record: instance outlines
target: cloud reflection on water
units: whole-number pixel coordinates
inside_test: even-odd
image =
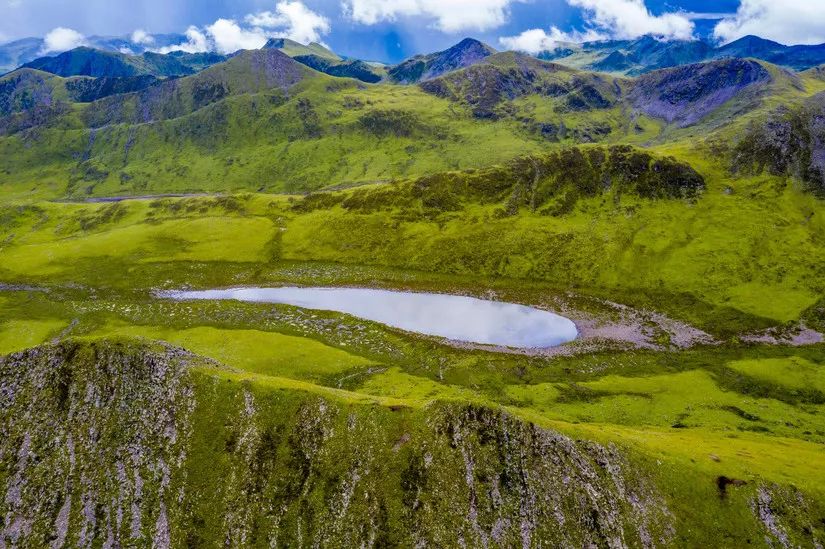
[[[574,340],[579,333],[572,321],[552,313],[520,305],[482,300],[468,297],[442,294],[414,293],[370,289],[285,287],[281,288],[245,288],[218,290],[165,292],[162,296],[174,299],[227,300],[284,304],[310,309],[341,312],[408,331],[466,342],[522,348],[542,348],[554,346]]]

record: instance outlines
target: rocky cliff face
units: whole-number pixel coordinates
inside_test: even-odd
[[[421,88],[431,94],[468,104],[476,118],[499,118],[497,107],[503,102],[533,94],[551,98],[566,98],[557,112],[585,111],[608,108],[614,104],[618,87],[614,79],[586,73],[578,73],[559,65],[535,59],[523,54],[509,52],[490,56],[463,70],[452,72],[421,83]]]
[[[168,546],[175,515],[180,513],[184,466],[195,403],[192,384],[186,371],[187,355],[183,351],[161,348],[133,347],[126,344],[87,345],[68,344],[34,350],[0,360],[0,494],[3,504],[0,545],[6,547],[116,546],[130,544]]]
[[[577,442],[494,411],[470,406],[437,406],[423,412],[347,405],[305,395],[278,395],[189,373],[195,358],[182,351],[165,347],[102,342],[89,344],[69,343],[14,355],[0,361],[0,495],[3,499],[0,546],[142,546],[223,545],[240,547],[292,543],[309,546],[435,546],[650,545],[665,542],[671,534],[668,510],[646,481],[628,475],[627,462],[615,448]]]
[[[732,167],[735,172],[758,174],[766,171],[774,175],[792,176],[801,179],[810,190],[821,196],[825,196],[825,93],[820,93],[807,100],[803,105],[790,107],[782,106],[763,119],[753,122],[748,128],[734,148],[732,158]]]
[[[703,63],[652,72],[637,79],[634,83],[629,99],[632,106],[644,113],[684,127],[697,123],[709,114],[734,98],[744,98],[747,92],[758,92],[760,88],[771,81],[771,75],[765,67],[756,61],[732,59],[707,63]]]
[[[438,404],[421,410],[350,403],[295,391],[230,381],[219,366],[172,347],[128,341],[99,341],[48,346],[0,359],[0,547],[253,547],[257,546],[368,547],[650,547],[677,544],[687,518],[674,513],[646,469],[614,446],[574,440],[497,411],[466,404]],[[783,518],[806,501],[797,490],[761,486],[742,508],[769,543],[790,544],[811,524]]]

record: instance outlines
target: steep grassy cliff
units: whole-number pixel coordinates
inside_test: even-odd
[[[424,407],[349,401],[347,395],[321,396],[298,390],[278,389],[263,382],[237,383],[224,368],[172,347],[124,340],[67,343],[32,350],[0,360],[2,387],[0,406],[0,492],[5,498],[1,539],[10,546],[260,546],[285,545],[310,546],[561,546],[644,547],[709,543],[720,546],[749,535],[753,542],[816,545],[825,535],[818,521],[822,510],[801,491],[760,482],[751,484],[721,477],[715,483],[688,468],[678,484],[665,487],[670,468],[615,445],[576,440],[547,428],[533,425],[504,411],[465,404],[434,404]],[[703,524],[701,516],[688,512],[692,501],[718,513],[714,525]]]

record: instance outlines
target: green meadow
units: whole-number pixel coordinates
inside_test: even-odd
[[[281,433],[306,402],[328,402],[352,417],[376,422],[363,440],[404,457],[399,440],[424,431],[442,405],[494,410],[585,443],[592,441],[627,452],[634,475],[653,481],[675,520],[674,546],[735,546],[765,538],[751,503],[764,485],[788,496],[774,505],[790,526],[791,543],[808,546],[823,533],[825,490],[825,210],[822,197],[793,174],[743,173],[731,169],[731,148],[741,131],[780,105],[800,105],[825,86],[818,78],[774,72],[772,86],[756,98],[739,96],[694,126],[678,127],[630,110],[620,99],[631,83],[559,71],[540,76],[541,85],[566,85],[580,77],[617,98],[608,108],[573,110],[562,97],[528,94],[493,102],[483,120],[476,115],[480,104],[460,79],[444,84],[455,100],[413,86],[371,85],[314,74],[288,89],[251,89],[195,109],[183,100],[172,114],[143,123],[129,123],[144,100],[132,95],[110,112],[80,103],[41,126],[0,138],[0,356],[58,342],[143,349],[162,341],[203,358],[191,371],[200,400],[188,472],[207,484],[230,476],[231,463],[213,457],[239,443],[227,434],[245,395],[254,395],[266,411],[267,433]],[[173,301],[157,296],[161,290],[287,285],[361,287],[464,294],[556,310],[578,322],[585,340],[554,353],[460,346],[344,315],[285,306],[216,301]],[[245,79],[245,74],[233,66],[204,71],[204,78]],[[197,511],[211,527],[220,518],[205,498]],[[344,474],[331,457],[322,457],[334,481]],[[548,139],[536,129],[562,125],[561,138]],[[515,71],[514,60],[502,56],[496,70]],[[794,507],[795,489],[813,504]],[[464,470],[444,469],[445,478],[462,478]],[[95,120],[116,111],[124,120]],[[349,424],[340,418],[336,433],[346,433]]]

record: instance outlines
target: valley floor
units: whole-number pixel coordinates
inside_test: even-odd
[[[189,366],[202,434],[192,434],[186,474],[203,474],[203,460],[237,460],[240,449],[210,447],[209,428],[242,420],[242,410],[220,407],[247,397],[259,404],[280,395],[297,406],[330,406],[366,420],[379,432],[374,452],[391,452],[409,442],[412,452],[425,451],[440,406],[457,426],[484,409],[580,444],[595,444],[624,457],[621,482],[638,483],[667,527],[650,526],[661,545],[741,546],[742,539],[813,546],[825,540],[825,526],[819,521],[825,500],[825,348],[818,282],[817,240],[779,251],[802,258],[779,276],[758,259],[777,252],[752,247],[762,237],[748,225],[708,227],[683,205],[628,203],[620,216],[598,221],[611,207],[591,199],[563,221],[565,230],[580,233],[570,245],[524,253],[536,230],[560,229],[561,220],[524,213],[499,223],[478,205],[434,219],[403,219],[403,213],[342,213],[339,206],[306,212],[299,198],[259,195],[168,197],[97,203],[22,202],[5,208],[0,261],[0,356],[45,344],[139,347],[158,340],[203,357]],[[575,321],[583,334],[579,341],[547,352],[521,352],[453,344],[392,329],[344,315],[283,306],[226,302],[176,302],[157,298],[158,290],[234,287],[249,285],[351,286],[454,293],[526,304],[560,312]],[[810,207],[808,200],[788,189],[774,203],[774,216],[786,218]],[[694,263],[717,238],[727,238],[731,245],[714,252],[728,271],[700,270]],[[711,189],[702,207],[713,208],[718,219],[740,207]],[[645,531],[613,525],[613,534],[627,537],[621,544],[648,545]],[[324,482],[335,484],[339,475],[370,475],[315,463]],[[0,481],[10,487],[16,459],[10,446],[4,450]],[[582,283],[553,280],[554,272],[581,265]],[[201,408],[218,383],[228,400],[210,412]],[[176,526],[212,538],[218,518],[203,515],[206,526]],[[587,263],[605,252],[613,263],[595,279]],[[271,528],[290,539],[307,517],[299,513],[296,524]],[[329,488],[320,505],[342,506],[338,489]],[[776,233],[777,240],[800,239],[792,223]],[[816,226],[810,239],[821,238],[821,210],[807,220]],[[630,501],[599,485],[606,502]],[[318,535],[326,521],[317,515],[306,535]],[[277,413],[258,417],[257,437]],[[429,515],[427,532],[438,532],[440,521]],[[392,532],[410,532],[410,526],[383,526]],[[387,226],[406,237],[393,242]],[[335,451],[359,453],[363,448],[347,446]],[[590,526],[571,529],[588,538]],[[547,542],[566,538],[544,532]],[[809,244],[815,257],[801,257]],[[713,287],[717,277],[731,287]],[[478,263],[464,263],[475,251]],[[678,272],[661,285],[658,279]]]

